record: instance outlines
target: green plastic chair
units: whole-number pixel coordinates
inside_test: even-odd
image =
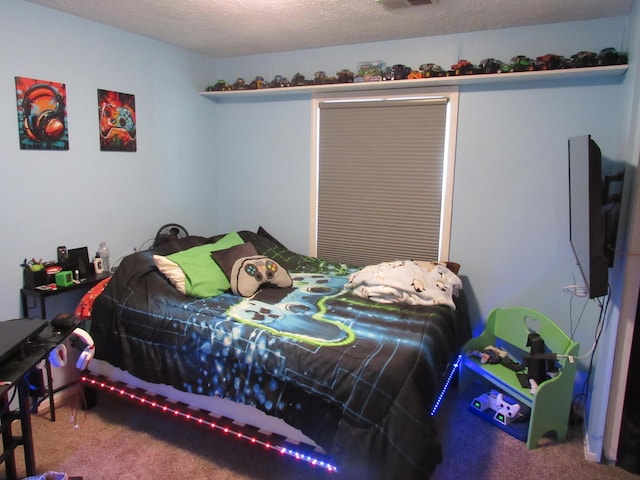
[[[463,353],[483,349],[490,345],[499,346],[507,350],[530,352],[527,344],[529,333],[537,333],[543,339],[548,350],[560,356],[556,362],[561,366],[558,375],[543,382],[539,385],[535,394],[531,393],[529,388],[523,388],[513,371],[500,364],[482,364],[473,356],[465,356],[461,362],[459,383],[461,392],[479,377],[531,409],[527,438],[527,449],[536,448],[540,437],[549,432],[555,432],[557,439],[562,442],[566,439],[576,373],[577,363],[569,358],[578,356],[579,343],[574,341],[548,317],[537,311],[526,307],[495,308],[489,315],[484,331],[478,336],[468,341],[463,347]]]

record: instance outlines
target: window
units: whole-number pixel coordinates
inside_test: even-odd
[[[363,266],[398,259],[448,260],[457,108],[457,89],[428,93],[382,94],[336,99],[316,98],[317,127],[315,176],[312,203],[314,209],[311,250],[320,258]]]

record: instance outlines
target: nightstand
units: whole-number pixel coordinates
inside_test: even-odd
[[[20,289],[23,316],[29,319],[29,306],[28,302],[29,298],[34,298],[39,304],[40,318],[46,319],[46,297],[61,295],[75,291],[86,292],[92,287],[111,275],[110,271],[99,274],[92,274],[81,280],[80,283],[75,283],[67,287],[58,287],[55,289],[46,290],[37,287],[31,288],[24,287]]]

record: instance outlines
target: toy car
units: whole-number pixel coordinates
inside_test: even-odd
[[[465,75],[475,73],[475,69],[474,65],[470,62],[466,60],[462,59],[457,63],[451,66],[451,70],[454,75]]]
[[[382,81],[386,66],[385,62],[379,61],[375,61],[373,62],[362,62],[358,64],[358,73],[356,77],[354,77],[354,82]]]
[[[225,80],[218,80],[215,85],[207,87],[207,91],[227,91],[232,90],[232,85],[228,84]]]
[[[344,70],[341,70],[336,73],[337,81],[339,83],[353,83],[354,76],[353,72],[347,69],[342,69]]]
[[[278,88],[287,87],[290,85],[288,79],[284,77],[281,75],[275,75],[270,85],[271,88]]]
[[[625,64],[628,62],[628,57],[626,53],[618,53],[615,48],[606,48],[601,50],[597,56],[597,65],[600,66],[616,65]]]
[[[530,71],[534,70],[534,64],[533,60],[529,57],[522,55],[512,57],[510,64],[510,71],[515,72],[519,72]]]
[[[478,65],[478,72],[488,74],[498,73],[502,72],[502,67],[505,63],[494,58],[486,58],[481,61]]]
[[[265,82],[263,77],[261,76],[256,76],[254,80],[250,83],[249,88],[250,89],[261,89],[268,88],[269,84]]]
[[[318,71],[314,73],[314,84],[319,85],[325,84],[329,83],[325,72],[323,71]]]
[[[412,70],[411,68],[405,65],[399,64],[395,64],[392,68],[394,79],[397,80],[407,79]]]
[[[421,71],[424,78],[436,77],[440,77],[445,75],[444,69],[440,66],[436,64],[432,63],[427,63],[420,65],[419,70]]]
[[[568,60],[563,56],[549,53],[545,55],[537,57],[535,70],[546,70],[563,69],[567,67]]]
[[[594,52],[586,51],[581,51],[572,56],[570,62],[569,60],[569,65],[574,68],[592,67],[597,65],[597,56]]]
[[[305,76],[298,72],[299,73],[294,74],[290,83],[291,86],[302,86],[306,84],[306,81]]]

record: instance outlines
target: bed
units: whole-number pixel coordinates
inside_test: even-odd
[[[112,277],[88,293],[78,306],[77,317],[90,319],[90,332],[95,342],[95,357],[88,367],[92,375],[137,387],[220,415],[314,448],[333,461],[344,478],[428,478],[442,459],[442,451],[430,411],[458,350],[471,335],[463,291],[448,296],[453,303],[397,301],[368,289],[362,277],[367,269],[325,261],[293,252],[260,227],[257,232],[243,231],[209,237],[193,236],[172,240],[152,250],[138,252],[124,258]],[[275,265],[278,277],[248,285],[233,281],[233,267],[245,260],[246,248]],[[183,256],[204,250],[229,283],[217,285],[218,293],[202,288]],[[182,274],[182,285],[161,262],[174,259]],[[459,277],[441,265],[449,280]]]

